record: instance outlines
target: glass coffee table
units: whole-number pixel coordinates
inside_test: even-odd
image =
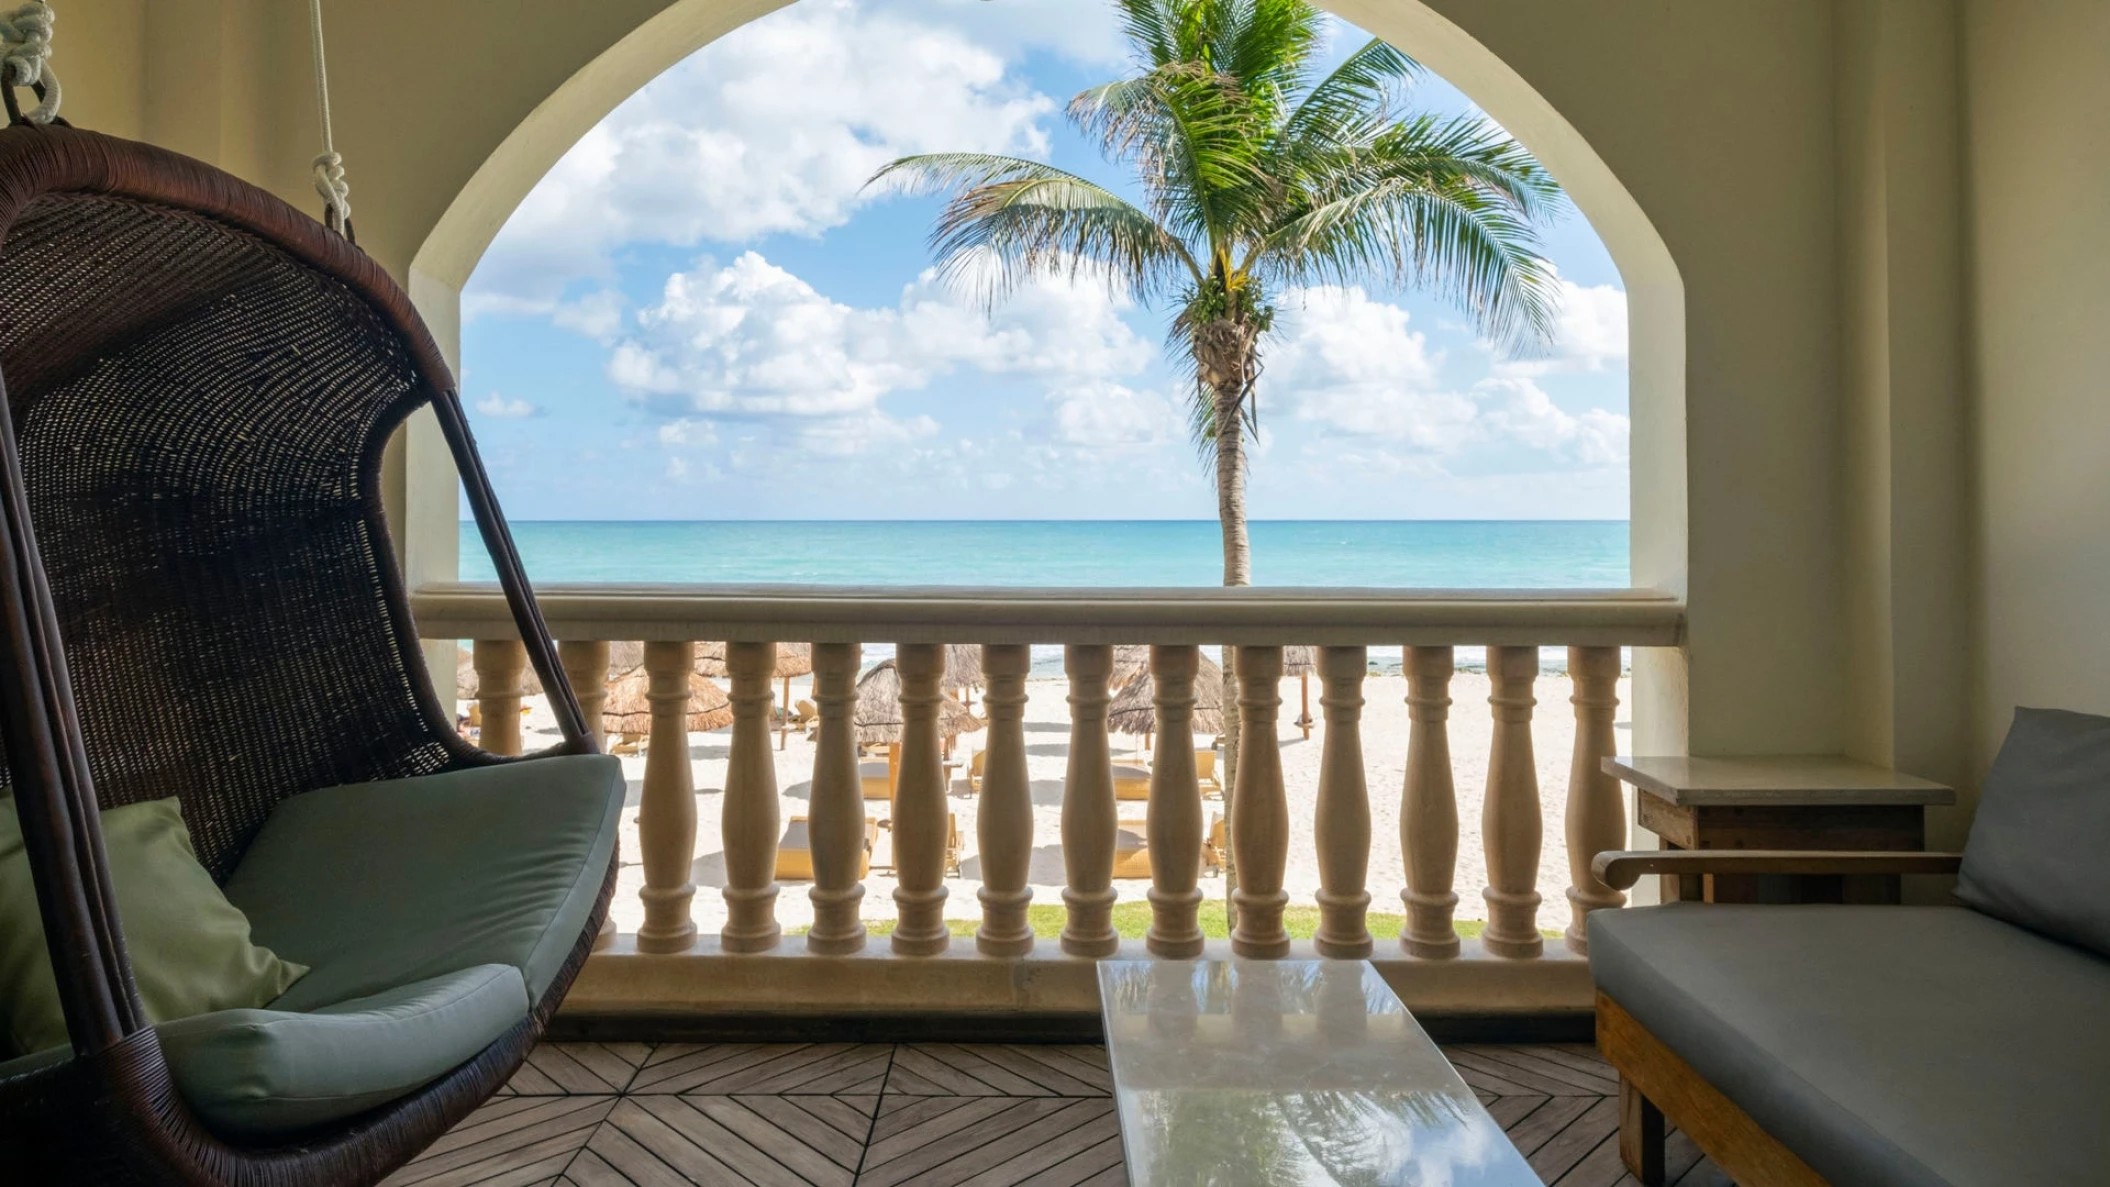
[[[1129,1178],[1133,1187],[1218,1184],[1380,1184],[1404,1187],[1538,1187],[1542,1182],[1368,961],[1226,961],[1107,961],[1098,965],[1104,1023]]]

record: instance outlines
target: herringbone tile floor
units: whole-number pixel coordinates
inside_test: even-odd
[[[788,1187],[1073,1187],[1127,1183],[1104,1049],[1098,1046],[905,1044],[684,1044],[560,1043],[542,1045],[507,1088],[386,1184],[390,1187],[685,1187],[702,1184],[761,1184]],[[1618,1160],[1616,1080],[1592,1048],[1572,1045],[1465,1045],[1444,1050],[1539,1174],[1553,1187],[1633,1187]],[[1681,1135],[1672,1135],[1670,1181],[1684,1187],[1727,1184]]]

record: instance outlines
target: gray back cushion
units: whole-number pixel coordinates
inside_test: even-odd
[[[1967,906],[2006,921],[2110,957],[2110,718],[2066,711],[2020,708],[1988,776],[1965,850],[1956,894]]]

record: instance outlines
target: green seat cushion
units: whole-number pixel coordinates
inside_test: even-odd
[[[1598,987],[1772,1135],[1831,1183],[1892,1187],[1981,1187],[2102,1182],[2110,1160],[2110,1126],[2102,1122],[2110,1083],[2110,961],[1965,909],[1953,907],[1686,905],[1591,913],[1589,959]]]
[[[177,800],[165,799],[112,808],[100,814],[104,847],[132,971],[149,1020],[163,1022],[210,1012],[265,1005],[284,994],[307,970],[252,942],[252,923],[229,900],[198,861]],[[17,1055],[65,1045],[68,1039],[13,797],[0,800],[0,1019],[4,1019],[6,1054]]]
[[[265,1009],[228,1010],[165,1023],[156,1027],[177,1088],[194,1112],[225,1138],[254,1140],[280,1138],[364,1112],[416,1090],[471,1059],[527,1017],[529,1004],[520,971],[509,965],[484,965],[304,1014]],[[71,1047],[59,1046],[0,1064],[0,1081],[62,1064],[72,1057]]]
[[[624,789],[619,760],[604,756],[562,756],[314,791],[289,798],[276,808],[227,883],[227,897],[247,914],[257,940],[314,969],[271,1007],[297,1013],[369,996],[476,965],[505,964],[520,970],[530,1002],[539,1002],[579,940],[614,855]]]
[[[350,1117],[408,1094],[473,1058],[529,1015],[530,1003],[521,973],[511,964],[485,964],[301,1014],[270,1009],[230,1010],[165,1024],[158,1029],[177,1089],[196,1114],[219,1134],[238,1140],[278,1137]]]

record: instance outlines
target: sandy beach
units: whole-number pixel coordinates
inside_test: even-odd
[[[1398,822],[1409,727],[1403,677],[1370,677],[1362,725],[1374,833],[1368,879],[1373,911],[1399,913],[1404,878]],[[1456,882],[1459,919],[1484,919],[1485,862],[1479,828],[1491,731],[1486,674],[1461,670],[1454,679],[1450,734],[1461,831]],[[1030,875],[1036,903],[1059,903],[1064,878],[1059,829],[1068,729],[1065,682],[1059,679],[1029,680],[1025,727],[1037,833]],[[1564,892],[1569,880],[1563,825],[1574,726],[1566,678],[1541,676],[1534,732],[1544,831],[1539,880],[1541,928],[1559,930],[1569,921]],[[1293,903],[1310,904],[1320,882],[1312,833],[1323,725],[1307,741],[1293,724],[1300,700],[1297,680],[1283,684],[1281,754],[1293,826],[1285,884]],[[726,918],[720,891],[726,879],[720,820],[730,731],[690,734],[698,821],[694,914],[700,931],[714,933]],[[963,734],[954,749],[961,766],[949,799],[963,838],[962,877],[948,880],[948,918],[976,919],[980,864],[976,852],[976,803],[964,776],[965,764],[986,735]],[[630,793],[623,834],[623,865],[614,911],[620,929],[634,932],[641,919],[636,807],[646,761],[642,755],[622,759]],[[772,751],[780,793],[780,818],[807,815],[813,747],[794,733],[782,751]],[[811,922],[808,883],[782,883],[776,914],[787,929]],[[530,750],[556,742],[558,735],[544,699],[528,698],[523,744]],[[893,878],[875,871],[867,880],[862,913],[868,919],[892,918]],[[1144,758],[1140,738],[1115,735],[1115,761]],[[1141,900],[1149,886],[1145,880],[1116,881],[1121,900]],[[1223,896],[1223,878],[1207,877],[1202,889],[1213,898]],[[1122,818],[1142,818],[1144,803],[1122,803]],[[794,698],[809,696],[807,678],[793,681]],[[1622,708],[1617,737],[1624,749],[1629,730]],[[1204,814],[1222,812],[1221,801],[1210,800]],[[1622,706],[1629,701],[1624,678],[1618,687]],[[882,833],[880,861],[886,861],[888,842]],[[1318,716],[1316,683],[1311,706]]]

